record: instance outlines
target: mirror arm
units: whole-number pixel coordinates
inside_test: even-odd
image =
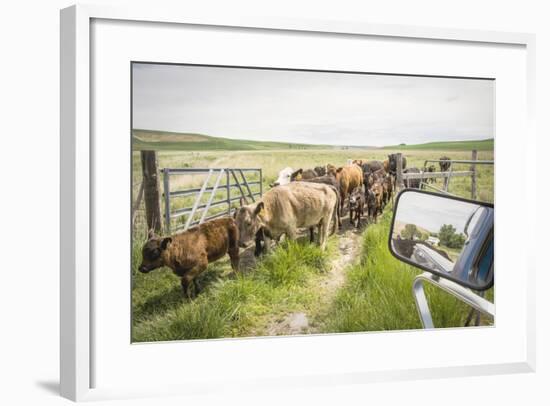
[[[415,300],[418,313],[422,323],[423,329],[433,329],[434,326],[424,289],[423,280],[421,276],[427,274],[430,279],[433,275],[425,272],[425,273],[416,277],[413,283],[412,289]]]
[[[474,309],[489,316],[494,318],[495,312],[495,305],[472,291],[452,281],[439,277],[428,272],[424,272],[415,278],[412,289],[414,295],[419,316],[422,322],[423,328],[427,329],[434,328],[433,322],[424,289],[424,282],[430,283],[455,297],[468,305]]]

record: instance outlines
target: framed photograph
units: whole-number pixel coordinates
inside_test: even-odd
[[[61,395],[76,400],[194,393],[276,386],[318,385],[533,371],[534,367],[534,303],[532,235],[535,211],[534,181],[528,172],[535,141],[532,127],[533,35],[333,22],[188,17],[183,10],[164,15],[145,9],[122,10],[77,5],[61,11],[61,248]]]

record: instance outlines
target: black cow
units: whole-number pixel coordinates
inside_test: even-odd
[[[390,154],[388,155],[389,167],[389,173],[395,176],[397,168],[397,154]],[[402,156],[402,169],[405,169],[407,165],[406,157]]]
[[[451,166],[451,162],[449,161],[452,159],[446,156],[444,156],[439,158],[440,160],[439,164],[441,172],[444,172],[449,170]]]
[[[405,184],[408,188],[420,188],[420,184],[421,182],[420,178],[416,179],[406,179]],[[404,169],[404,173],[411,173],[420,174],[421,172],[418,168],[414,167]]]

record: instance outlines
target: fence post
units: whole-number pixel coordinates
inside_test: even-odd
[[[144,196],[147,224],[148,230],[153,229],[157,232],[161,231],[160,197],[159,189],[158,172],[157,156],[155,151],[141,151],[141,159],[144,190]]]
[[[165,210],[165,228],[168,235],[171,231],[171,220],[170,185],[170,172],[169,168],[164,168],[163,173],[164,198]]]
[[[470,169],[472,171],[472,175],[471,198],[472,200],[476,200],[477,196],[477,167],[478,166],[473,163],[472,162]],[[477,161],[477,150],[472,150],[472,155],[471,160],[473,161]]]
[[[396,156],[396,181],[398,190],[400,190],[404,188],[403,178],[402,176],[403,172],[402,157],[402,153],[397,153]]]

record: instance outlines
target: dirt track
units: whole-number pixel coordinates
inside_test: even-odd
[[[325,312],[330,306],[338,290],[344,283],[346,279],[346,269],[357,260],[360,248],[360,237],[365,228],[365,223],[358,229],[350,225],[349,218],[344,218],[342,228],[338,233],[338,255],[331,261],[331,265],[329,270],[321,279],[318,287],[321,292],[321,302],[315,312],[315,314],[309,314],[304,312],[290,313],[281,317],[280,316],[270,322],[266,330],[267,335],[273,336],[278,335],[284,335],[307,334],[319,332],[321,326],[315,323],[316,316]]]

